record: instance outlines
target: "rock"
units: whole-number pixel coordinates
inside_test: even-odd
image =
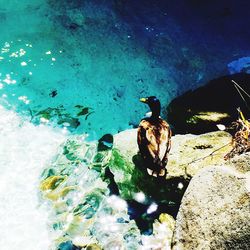
[[[229,152],[232,148],[230,144],[232,138],[229,133],[220,131],[199,135],[194,135],[190,134],[184,135],[177,135],[172,137],[172,146],[170,152],[169,159],[167,167],[168,171],[167,179],[170,179],[174,177],[180,177],[193,176],[201,169],[206,166],[213,165],[222,165],[226,163],[223,158],[225,154]],[[119,181],[118,178],[118,172],[116,177],[118,183],[123,177],[128,178],[131,183],[132,175],[136,170],[133,158],[138,152],[137,139],[136,141],[137,132],[136,128],[119,133],[114,136],[114,149],[118,150],[117,155],[119,152],[124,162],[125,163],[117,165],[124,165],[127,170],[124,174],[128,176],[122,175],[120,167]]]
[[[66,126],[68,129],[73,130],[77,128],[80,124],[80,122],[78,118],[72,116],[68,113],[63,105],[61,105],[57,107],[49,107],[45,109],[38,111],[38,112],[34,110],[30,110],[32,117],[32,121],[36,124],[45,123],[49,123],[49,121],[52,125],[54,123],[62,127]]]
[[[189,91],[173,100],[168,106],[166,111],[167,119],[173,127],[174,132],[180,134],[190,133],[199,134],[217,130],[216,125],[220,123],[227,125],[238,118],[237,108],[241,107],[243,113],[248,113],[246,106],[241,97],[230,80],[235,80],[246,92],[250,93],[250,86],[248,83],[250,80],[250,75],[242,73],[223,77],[210,81],[208,84],[193,91]]]
[[[102,248],[96,244],[91,244],[87,246],[86,250],[101,250]]]
[[[62,182],[66,179],[66,176],[57,176],[53,175],[55,176],[51,176],[41,182],[40,187],[40,188],[42,191],[53,190]]]
[[[98,141],[98,151],[102,151],[111,149],[113,146],[113,136],[110,134],[105,134],[105,135],[101,137]]]
[[[176,225],[173,242],[173,250],[197,249],[208,250],[238,249],[240,250],[249,249],[250,243],[250,215],[249,211],[250,205],[250,172],[243,173],[238,171],[234,168],[229,166],[216,166],[205,168],[193,177],[184,195],[177,217]],[[244,155],[239,157],[244,160]]]
[[[143,237],[142,238],[142,243],[146,248],[147,249],[170,249],[171,245],[171,242],[175,225],[175,221],[172,216],[171,216],[167,214],[162,214],[158,217],[160,218],[154,222],[153,227],[153,234],[149,236]]]
[[[197,135],[193,135],[189,134],[185,135],[177,135],[172,138],[172,148],[170,152],[168,166],[168,171],[169,173],[168,178],[182,176],[184,177],[189,176],[195,176],[196,173],[203,168],[216,164],[217,165],[223,165],[228,163],[224,159],[224,157],[232,148],[231,142],[232,138],[230,134],[226,132],[220,131]]]
[[[242,57],[238,59],[233,61],[228,64],[228,69],[230,73],[230,74],[241,73],[241,72],[250,73],[250,57]]]
[[[58,250],[79,250],[82,248],[79,248],[73,245],[71,241],[67,241],[62,243],[58,246]]]
[[[110,159],[110,151],[107,150],[98,152],[98,146],[97,142],[84,142],[85,136],[71,136],[60,148],[58,154],[53,160],[48,168],[43,171],[40,187],[40,197],[44,199],[49,204],[52,211],[49,222],[51,227],[56,231],[55,235],[60,238],[54,239],[54,246],[61,250],[85,249],[88,245],[90,249],[110,249],[115,246],[119,245],[121,249],[139,249],[141,238],[140,232],[134,220],[129,219],[127,202],[116,195],[110,195],[110,191],[107,184],[102,177],[102,168],[105,168]]]

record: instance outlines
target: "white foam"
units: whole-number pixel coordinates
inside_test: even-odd
[[[39,177],[46,164],[56,153],[59,144],[65,140],[64,136],[59,130],[55,130],[44,125],[36,126],[24,121],[13,112],[6,110],[0,105],[0,216],[1,220],[0,231],[0,246],[1,250],[18,250],[22,249],[29,250],[48,250],[51,242],[49,236],[49,230],[47,226],[47,212],[38,205],[38,191]]]

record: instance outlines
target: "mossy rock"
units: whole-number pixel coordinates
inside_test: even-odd
[[[53,190],[57,188],[61,183],[65,181],[67,177],[65,176],[51,176],[41,182],[40,186],[40,190],[44,191]]]
[[[179,200],[182,195],[184,191],[176,188],[181,181],[186,188],[188,182],[182,178],[173,178],[169,180],[160,180],[157,178],[148,175],[146,171],[143,167],[142,161],[138,155],[134,156],[134,163],[127,160],[125,158],[118,149],[113,149],[111,159],[108,165],[110,169],[114,176],[114,179],[118,187],[120,194],[123,199],[129,200],[133,200],[136,194],[140,192],[144,192],[145,196],[158,202],[168,204],[171,200],[174,204],[179,202]]]
[[[86,248],[86,250],[102,250],[102,249],[99,245],[95,244],[90,244],[92,245],[88,245]]]
[[[55,201],[61,198],[63,198],[70,192],[74,191],[77,187],[73,186],[69,186],[65,187],[59,190],[56,189],[46,194],[45,197],[51,200]]]

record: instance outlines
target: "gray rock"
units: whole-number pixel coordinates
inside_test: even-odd
[[[205,167],[212,165],[223,165],[226,163],[224,159],[225,154],[229,152],[233,148],[230,144],[232,138],[230,134],[222,131],[218,131],[216,132],[212,132],[200,135],[194,135],[190,134],[182,135],[176,135],[172,137],[172,146],[170,152],[168,164],[167,166],[168,172],[167,178],[180,177],[186,177],[186,175],[193,176],[200,170]],[[133,156],[138,153],[137,138],[137,129],[130,129],[114,135],[114,146],[121,154],[131,167],[134,168],[134,164],[132,161]]]
[[[239,171],[232,167],[228,166],[216,166],[202,169],[198,174],[194,176],[189,185],[183,198],[180,209],[177,216],[176,226],[173,241],[173,250],[183,250],[200,249],[205,250],[240,249],[238,250],[250,249],[250,172]],[[240,166],[245,160],[241,160]],[[244,155],[238,158],[244,158]]]

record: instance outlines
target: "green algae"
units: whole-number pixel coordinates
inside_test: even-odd
[[[79,119],[73,116],[69,113],[67,111],[63,105],[59,105],[58,107],[49,107],[44,109],[37,112],[33,110],[30,111],[32,115],[32,121],[39,124],[39,123],[43,121],[50,122],[54,122],[58,125],[60,125],[72,128],[72,129],[76,129],[80,124],[80,123]]]

